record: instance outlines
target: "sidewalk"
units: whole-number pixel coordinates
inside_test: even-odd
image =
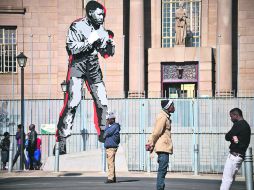
[[[38,170],[31,170],[29,171],[22,171],[24,172],[18,171],[14,171],[10,173],[7,172],[9,171],[0,171],[0,178],[5,178],[24,177],[75,177],[104,177],[108,176],[106,172],[78,172],[72,171],[74,172],[53,172]],[[191,173],[176,173],[168,172],[166,178],[172,178],[193,179],[198,179],[217,180],[221,180],[222,176],[221,174],[201,174],[196,176]],[[137,178],[141,177],[143,178],[147,178],[151,177],[152,178],[156,178],[157,173],[155,172],[147,173],[149,172],[117,172],[117,176],[120,177],[128,177]],[[238,175],[236,178],[236,181],[242,181],[246,180],[242,176]]]

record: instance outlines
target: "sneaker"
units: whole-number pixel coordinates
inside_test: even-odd
[[[104,131],[105,130],[100,130],[100,135],[98,137],[99,142],[104,143],[105,141],[104,137],[103,139]]]

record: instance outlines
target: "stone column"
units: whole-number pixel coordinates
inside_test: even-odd
[[[232,0],[217,0],[217,12],[218,10],[217,17],[217,50],[216,83],[216,90],[220,92],[221,93],[217,95],[228,95],[228,94],[232,89]]]
[[[129,42],[130,53],[129,56],[129,97],[143,97],[144,95],[144,41],[144,4],[143,0],[131,0],[130,3],[130,24],[129,35],[130,33]]]
[[[161,1],[157,1],[151,0],[151,24],[152,40],[152,47],[150,48],[161,48],[161,21],[162,23],[161,14],[162,9],[161,6]]]
[[[209,18],[209,0],[203,0],[201,4],[202,4],[202,8],[201,15],[202,13],[201,21],[202,25],[201,26],[201,34],[202,38],[201,39],[201,43],[202,47],[207,47],[208,45],[208,36],[209,28],[208,24]]]

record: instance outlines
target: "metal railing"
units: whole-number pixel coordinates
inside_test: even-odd
[[[205,99],[174,99],[176,110],[172,117],[172,136],[174,148],[174,154],[170,156],[169,171],[186,172],[193,172],[196,166],[199,172],[206,173],[222,173],[228,151],[228,147],[229,143],[224,140],[225,133],[231,128],[232,124],[229,117],[229,111],[236,106],[243,110],[244,117],[253,129],[254,123],[254,99],[250,98],[228,98]],[[145,99],[109,99],[109,110],[116,112],[117,120],[121,125],[121,145],[124,149],[125,155],[129,170],[134,171],[156,171],[158,166],[155,154],[154,159],[149,160],[148,152],[145,151],[145,144],[152,130],[156,116],[160,110],[160,103],[161,99]],[[55,142],[54,134],[45,135],[40,133],[42,124],[57,124],[59,114],[63,104],[63,100],[25,100],[25,132],[28,133],[28,127],[31,122],[35,124],[40,137],[42,140],[42,162],[45,162],[48,156],[52,156]],[[101,143],[98,142],[97,135],[93,122],[93,105],[92,100],[82,100],[75,117],[72,136],[67,139],[67,152],[70,153],[90,150],[101,147]],[[0,122],[0,136],[6,131],[10,132],[12,141],[15,145],[15,139],[16,127],[20,122],[20,102],[15,100],[14,101],[0,101],[0,105],[5,102],[5,108],[0,108],[0,116],[3,112]],[[198,158],[195,155],[194,147],[197,143],[199,146]],[[253,131],[252,133],[251,144],[254,144]],[[14,169],[19,168],[18,161]],[[196,162],[196,159],[198,159],[198,165]]]

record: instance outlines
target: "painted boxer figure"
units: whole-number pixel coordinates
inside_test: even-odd
[[[94,101],[94,122],[96,130],[98,134],[98,138],[100,142],[103,142],[103,135],[106,123],[106,117],[108,110],[108,103],[105,86],[103,80],[102,72],[98,60],[98,53],[100,53],[102,57],[106,58],[114,55],[114,50],[115,48],[113,40],[113,32],[105,29],[103,25],[106,13],[105,7],[96,1],[89,1],[86,6],[86,17],[74,21],[69,28],[67,36],[66,45],[67,52],[69,56],[69,60],[68,71],[66,80],[68,88],[64,100],[64,105],[60,114],[57,126],[56,139],[59,143],[60,149],[60,154],[66,154],[66,138],[71,135],[72,128],[76,110],[81,100],[83,84],[85,83]]]

